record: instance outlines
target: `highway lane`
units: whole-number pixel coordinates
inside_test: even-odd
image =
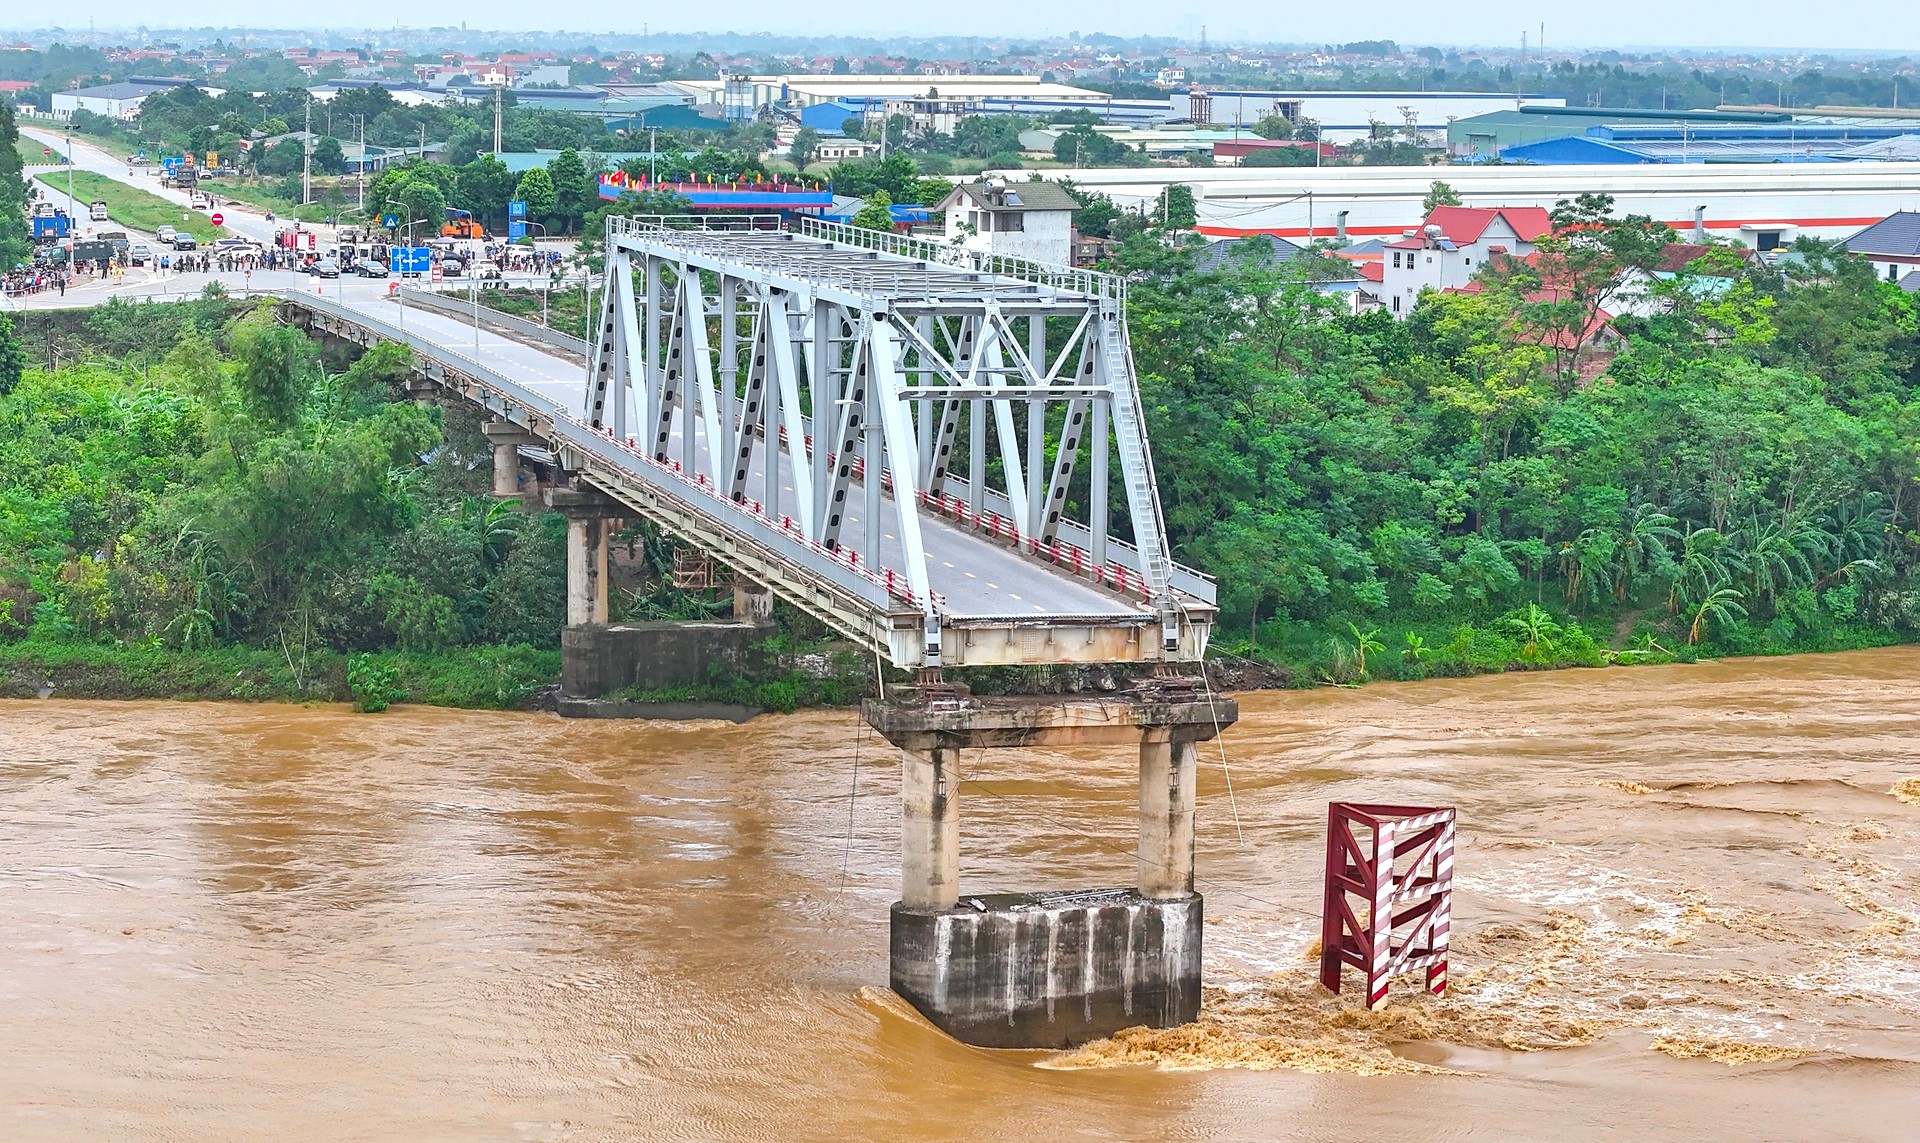
[[[160,197],[179,206],[183,213],[192,211],[188,192],[160,186],[160,167],[130,167],[123,155],[112,154],[92,144],[75,139],[72,145],[72,160],[76,170],[94,172]],[[275,231],[280,228],[280,223],[267,221],[262,212],[244,204],[223,202],[219,209],[223,216],[223,230],[233,236],[244,237],[264,245],[271,245]],[[64,135],[41,128],[21,127],[21,135],[61,153],[67,151]],[[64,180],[54,180],[62,185],[62,197],[64,193]]]

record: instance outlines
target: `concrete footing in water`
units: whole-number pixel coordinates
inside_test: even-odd
[[[867,722],[902,750],[902,896],[891,912],[890,981],[895,991],[954,1038],[983,1047],[1059,1049],[1136,1025],[1169,1027],[1195,1020],[1199,1011],[1203,908],[1193,877],[1196,747],[1238,718],[1233,700],[1199,699],[1185,680],[1156,680],[1133,695],[1098,698],[974,698],[944,684],[863,708]],[[959,885],[959,801],[964,753],[979,748],[1122,746],[1136,750],[1140,797],[1136,887],[1026,894],[963,894]]]
[[[956,909],[927,910],[896,903],[891,911],[890,982],[892,989],[950,1036],[972,1045],[1001,1048],[1064,1048],[1097,1039],[1131,1026],[1170,1027],[1195,1020],[1200,1009],[1203,903],[1197,893],[1181,900],[1150,900],[1131,888],[1056,893],[983,895],[963,898]]]

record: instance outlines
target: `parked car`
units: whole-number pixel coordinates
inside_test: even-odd
[[[171,243],[174,239],[177,233],[177,229],[169,225],[162,225],[156,229],[156,236],[162,243]]]
[[[183,233],[176,233],[171,244],[176,251],[192,251],[197,249],[197,241],[193,236]]]
[[[145,244],[138,244],[132,246],[128,254],[131,266],[143,266],[150,265],[154,258],[154,253],[151,247]]]
[[[353,263],[353,272],[363,277],[372,278],[386,278],[390,276],[389,268],[385,264],[369,259],[362,258]]]
[[[309,268],[309,272],[320,278],[339,278],[341,274],[339,263],[330,258],[323,258],[312,263]]]

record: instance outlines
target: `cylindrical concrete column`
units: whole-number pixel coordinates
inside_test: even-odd
[[[773,593],[766,585],[735,576],[733,592],[733,618],[736,623],[764,624],[772,622]]]
[[[1183,899],[1192,895],[1194,887],[1194,848],[1193,815],[1196,791],[1197,750],[1193,741],[1178,737],[1168,728],[1146,730],[1140,748],[1140,792],[1138,866],[1139,890],[1143,897],[1155,899]]]
[[[520,493],[518,480],[519,474],[518,446],[514,443],[495,440],[492,445],[493,457],[493,494],[498,497],[517,497]]]
[[[569,517],[566,554],[567,572],[567,624],[571,626],[607,623],[608,614],[607,571],[609,520],[599,517],[576,515]]]
[[[958,895],[958,855],[959,841],[957,748],[937,744],[922,750],[902,748],[903,833],[902,838],[902,904],[910,909],[941,910],[954,908]]]

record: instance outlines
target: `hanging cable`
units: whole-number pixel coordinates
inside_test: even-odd
[[[854,749],[852,776],[849,798],[846,832],[843,848],[843,860],[842,877],[836,897],[844,893],[849,877],[851,842],[854,826],[860,754],[864,732],[860,727],[860,723],[856,721],[856,735]]]
[[[1202,659],[1200,671],[1215,729],[1215,740],[1219,748],[1221,765],[1229,798],[1231,812],[1236,832],[1237,845],[1244,849],[1244,837],[1223,739],[1223,729],[1220,723],[1214,694],[1204,660]]]

